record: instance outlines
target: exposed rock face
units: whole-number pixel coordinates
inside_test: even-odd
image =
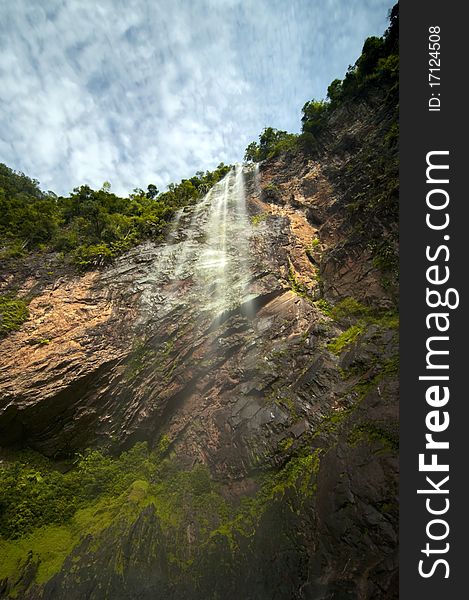
[[[236,502],[259,489],[257,474],[289,465],[289,456],[307,447],[311,469],[304,489],[287,486],[282,493],[273,493],[250,537],[237,530],[229,540],[218,533],[198,549],[198,525],[186,523],[187,566],[174,565],[172,540],[164,530],[150,498],[75,547],[58,574],[40,586],[23,570],[22,594],[25,598],[200,599],[214,598],[265,600],[391,599],[396,597],[397,476],[396,437],[397,412],[396,331],[384,319],[364,320],[355,336],[335,353],[330,344],[357,321],[347,313],[333,320],[314,301],[324,297],[333,303],[350,296],[377,310],[392,307],[395,290],[386,287],[368,249],[346,241],[349,234],[340,177],[349,156],[327,150],[320,161],[286,157],[264,164],[258,177],[254,169],[233,171],[200,204],[180,213],[165,244],[146,243],[130,252],[102,271],[51,282],[30,302],[30,321],[1,343],[0,390],[0,435],[5,445],[26,444],[54,458],[91,446],[107,447],[116,453],[143,439],[155,444],[167,435],[170,451],[184,468],[203,463],[221,485],[224,497]],[[355,139],[367,134],[367,119],[352,124]],[[2,591],[7,597],[12,583],[6,583]],[[35,287],[31,279],[22,285]]]
[[[60,280],[34,298],[29,305],[30,318],[21,330],[3,341],[0,374],[2,394],[2,439],[6,445],[25,439],[47,453],[67,452],[70,437],[75,438],[70,447],[81,447],[89,441],[87,434],[77,434],[76,429],[67,434],[77,420],[84,419],[83,428],[85,428],[90,416],[82,399],[102,373],[107,372],[128,354],[128,349],[132,342],[128,329],[135,317],[130,306],[127,314],[121,311],[100,280],[99,274],[91,273],[82,277]]]

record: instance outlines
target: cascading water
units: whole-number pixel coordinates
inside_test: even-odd
[[[176,239],[179,225],[183,212],[182,208],[176,212],[168,230],[165,241],[168,242],[172,242]]]
[[[255,194],[257,176],[253,167],[237,164],[222,180],[215,184],[202,200],[192,208],[179,211],[174,220],[166,241],[159,249],[159,255],[150,276],[143,281],[143,301],[150,305],[158,317],[179,305],[197,305],[201,313],[207,312],[214,316],[249,301],[249,283],[251,276],[250,252],[249,248],[252,226],[247,212],[245,179],[249,178],[249,182]]]
[[[219,312],[240,304],[246,299],[247,286],[250,278],[249,250],[250,222],[247,215],[244,179],[244,171],[241,165],[236,165],[235,169],[229,172],[222,181],[213,188],[208,218],[203,229],[205,236],[195,268],[196,281],[207,289],[205,308],[214,312]]]
[[[255,196],[260,196],[261,192],[260,174],[260,170],[259,163],[254,163],[253,168],[253,192]]]

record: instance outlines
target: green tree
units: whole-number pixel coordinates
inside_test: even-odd
[[[331,109],[339,105],[341,99],[342,93],[342,81],[339,79],[334,79],[328,87],[327,92],[327,97],[329,100]]]
[[[245,151],[244,159],[245,161],[258,162],[259,160],[259,155],[260,151],[258,142],[252,141],[247,147]]]
[[[255,142],[251,142],[246,149],[245,154],[245,160],[254,162],[258,162],[270,158],[272,158],[290,150],[296,150],[297,135],[270,127],[265,127],[259,137],[259,143]]]
[[[67,255],[81,268],[104,265],[116,256],[146,238],[161,239],[167,226],[177,209],[195,203],[214,185],[227,174],[231,167],[220,163],[214,171],[198,172],[194,177],[170,184],[166,192],[160,193],[155,184],[148,184],[146,193],[142,188],[135,188],[128,198],[124,198],[112,193],[110,182],[104,182],[100,190],[94,190],[88,185],[79,186],[67,197],[58,197],[54,194],[41,192],[37,181],[0,163],[0,259],[13,259],[38,248],[59,251]]]
[[[328,108],[328,103],[322,100],[317,100],[313,99],[313,100],[306,102],[302,109],[303,115],[301,120],[302,122],[302,128],[303,132],[308,132],[317,135],[323,128]]]
[[[159,193],[158,189],[157,188],[154,184],[149,184],[147,187],[146,197],[150,199],[152,199],[156,198]]]

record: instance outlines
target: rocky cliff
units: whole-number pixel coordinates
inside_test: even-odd
[[[388,599],[397,597],[397,550],[398,340],[396,308],[396,215],[392,203],[379,202],[379,194],[395,185],[396,151],[390,136],[396,115],[380,94],[334,112],[316,153],[288,152],[257,165],[237,166],[197,204],[179,211],[163,243],[146,242],[121,256],[109,267],[77,276],[61,266],[57,255],[29,256],[4,275],[2,290],[30,297],[29,318],[20,329],[1,341],[0,388],[0,434],[4,466],[35,464],[25,481],[35,499],[52,479],[59,490],[78,473],[93,491],[71,511],[1,540],[0,596],[33,599],[216,599],[271,600]],[[116,481],[125,474],[121,487],[101,483],[102,471],[93,469],[93,460],[101,460]],[[25,446],[35,451],[24,459]],[[51,503],[58,502],[48,486]],[[82,462],[72,464],[78,452]]]

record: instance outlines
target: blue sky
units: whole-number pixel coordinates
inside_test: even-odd
[[[9,0],[0,3],[0,161],[41,181],[41,187],[64,195],[83,182],[97,188],[108,179],[114,192],[124,194],[154,182],[162,191],[169,182],[193,175],[195,171],[215,168],[219,162],[231,163],[242,160],[245,147],[267,126],[298,132],[302,105],[313,97],[324,97],[328,84],[336,77],[342,78],[349,64],[355,62],[367,35],[380,35],[387,26],[387,13],[394,2],[386,0]]]

